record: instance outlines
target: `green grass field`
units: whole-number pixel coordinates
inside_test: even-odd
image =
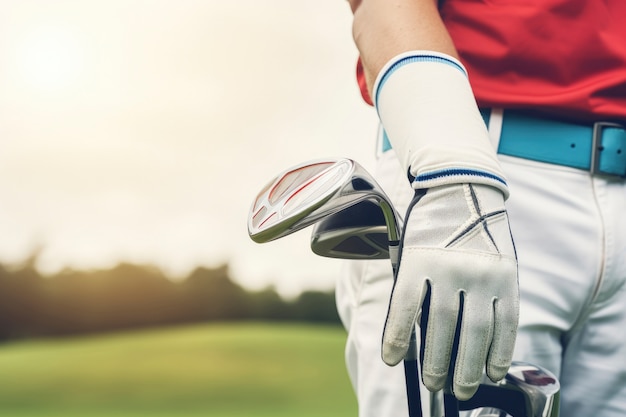
[[[0,345],[0,416],[74,417],[145,416],[277,417],[356,416],[356,402],[347,377],[343,360],[344,331],[340,327],[304,325],[246,324],[212,324],[76,338],[16,342]]]

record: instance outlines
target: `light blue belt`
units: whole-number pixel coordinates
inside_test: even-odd
[[[599,175],[626,178],[626,126],[608,122],[597,122],[593,124],[578,124],[531,116],[517,111],[505,110],[503,115],[501,135],[498,150],[499,154],[581,169]],[[382,146],[384,152],[392,148],[389,141],[385,133]],[[490,109],[480,110],[484,120],[488,125],[490,114]]]

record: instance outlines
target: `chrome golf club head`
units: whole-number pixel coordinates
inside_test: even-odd
[[[336,222],[347,217],[333,217],[338,213],[350,208],[350,213],[366,210],[363,214],[367,216],[371,209],[377,211],[376,223],[377,229],[376,243],[381,249],[390,245],[395,248],[399,239],[398,217],[388,199],[380,187],[366,170],[353,160],[341,158],[306,162],[284,171],[267,184],[257,196],[251,208],[248,218],[248,232],[253,241],[260,243],[271,241],[295,232],[324,219],[330,224],[345,224],[346,221]],[[315,253],[329,255],[330,251],[322,250],[322,245],[328,240],[322,239],[319,247],[314,243]],[[379,242],[383,230],[386,238],[384,243]],[[344,252],[342,257],[348,257],[349,252]],[[387,249],[384,257],[389,257]],[[354,257],[363,255],[352,254]]]
[[[505,416],[520,417],[559,417],[560,385],[557,378],[548,371],[538,366],[522,362],[513,362],[506,377],[502,381],[494,382],[485,376],[476,394],[469,401],[460,401],[459,410],[472,410],[471,417]]]
[[[348,181],[353,168],[351,161],[347,160],[327,160],[323,161],[311,161],[293,167],[281,173],[271,180],[259,193],[255,199],[248,216],[248,232],[254,242],[263,243],[283,237],[308,226],[324,216],[339,210],[335,203],[327,204],[340,190],[341,185]]]

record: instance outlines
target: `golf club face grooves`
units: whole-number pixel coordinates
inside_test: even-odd
[[[387,226],[348,227],[334,230],[318,229],[321,222],[316,224],[311,239],[311,250],[318,255],[331,258],[350,259],[390,259]]]
[[[362,253],[366,256],[375,256],[378,252],[373,249],[372,245],[366,244],[364,240],[361,239],[356,236],[351,236],[344,240],[338,245],[332,249],[340,253]]]
[[[288,172],[277,180],[270,183],[265,191],[269,191],[268,200],[270,204],[275,205],[281,198],[291,194],[304,186],[326,169],[327,169],[329,164],[325,163],[318,163],[305,166]]]

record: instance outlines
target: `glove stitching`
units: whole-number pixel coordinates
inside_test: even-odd
[[[494,212],[493,212],[482,215],[475,220],[468,226],[461,231],[448,242],[444,247],[448,248],[452,246],[467,235],[475,228],[480,225],[482,225],[483,232],[488,236],[490,241],[493,245],[498,254],[500,251],[492,235],[489,230],[487,221],[492,218],[506,213],[506,210],[499,210]]]
[[[504,254],[497,253],[493,253],[481,251],[475,251],[465,250],[450,248],[418,246],[414,246],[410,247],[405,247],[404,250],[405,253],[413,252],[428,251],[445,251],[446,254],[450,254],[452,252],[463,253],[467,253],[472,252],[473,256],[477,256],[497,262],[504,258],[508,258],[515,261],[515,257]]]
[[[490,231],[488,225],[488,220],[492,218],[506,213],[505,209],[498,210],[486,213],[482,213],[480,201],[472,184],[467,184],[465,188],[464,188],[468,197],[468,208],[475,214],[476,218],[467,226],[452,238],[444,247],[449,248],[463,238],[478,226],[482,226],[482,231],[487,237],[492,246],[497,253],[501,253],[501,252]]]
[[[432,367],[428,370],[425,365],[432,362],[434,356],[434,351],[426,349],[425,351],[423,363],[422,362],[424,376],[433,379],[439,380],[437,384],[443,384],[444,381],[450,370],[449,366],[439,371],[435,368]],[[452,357],[453,342],[455,337],[455,332],[453,329],[451,342],[446,344],[447,349],[445,354],[449,361],[455,360]],[[428,328],[428,324],[427,322],[426,337],[426,345],[432,345],[433,337],[432,330]],[[461,289],[455,294],[461,298],[463,298],[465,291]],[[455,321],[459,319],[459,314],[463,314],[461,312],[457,312],[457,316]],[[439,389],[443,388],[443,385],[440,385]],[[460,304],[462,307],[462,302]]]
[[[496,252],[500,253],[500,250],[493,237],[488,227],[487,219],[499,213],[504,213],[504,210],[501,210],[494,212],[481,215],[482,211],[479,200],[476,194],[474,187],[470,183],[469,188],[476,212],[476,213],[480,215],[479,221],[482,219],[481,223],[483,228],[483,230],[491,242],[496,251]]]
[[[488,335],[481,333],[483,336],[480,344],[476,344],[480,347],[480,357],[485,357],[487,364],[489,360],[488,356],[491,342],[495,333],[493,327],[492,327]],[[467,349],[463,349],[459,348],[457,355],[457,359],[460,355],[460,358],[455,365],[455,375],[459,374],[461,369],[465,367],[464,363],[466,360]],[[460,386],[469,387],[477,386],[480,381],[472,381],[462,380],[455,378],[455,384]],[[495,313],[492,309],[492,322],[495,320]],[[465,325],[462,325],[462,334],[465,329]],[[492,307],[493,309],[493,300],[492,302]]]

